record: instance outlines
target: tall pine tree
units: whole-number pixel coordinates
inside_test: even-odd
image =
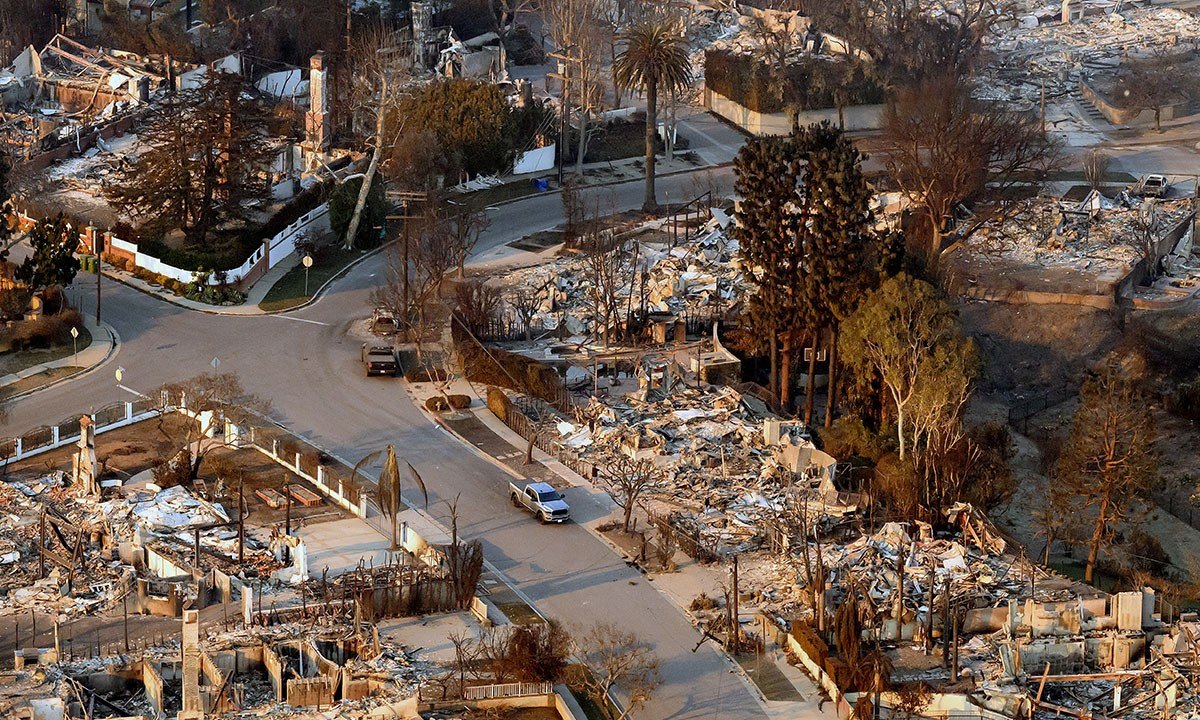
[[[827,337],[829,375],[825,421],[827,428],[832,422],[836,393],[837,363],[836,350],[838,330],[841,323],[854,312],[862,298],[878,284],[879,270],[869,261],[879,255],[877,249],[880,239],[875,229],[875,218],[871,207],[872,193],[861,170],[862,155],[840,129],[827,122],[807,128],[809,142],[807,183],[810,202],[810,222],[812,245],[809,282],[812,303]],[[810,391],[806,405],[806,421],[812,416],[812,395]]]
[[[786,372],[781,383],[779,355],[781,339],[785,344],[798,328],[797,301],[804,296],[797,292],[804,252],[797,240],[801,165],[793,154],[794,146],[788,138],[753,138],[745,144],[735,159],[735,192],[741,198],[734,212],[737,222],[731,231],[750,274],[755,291],[748,299],[748,319],[756,334],[768,343],[770,351],[770,384],[772,392],[786,399],[788,382]]]

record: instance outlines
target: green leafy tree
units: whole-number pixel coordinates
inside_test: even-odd
[[[680,92],[690,84],[692,77],[691,64],[688,54],[686,41],[677,23],[661,18],[651,17],[636,23],[619,38],[624,46],[613,62],[614,81],[623,87],[640,89],[646,94],[645,195],[642,210],[648,213],[656,211],[658,207],[655,188],[655,171],[657,140],[657,110],[659,92],[669,95]]]
[[[978,361],[973,342],[961,336],[953,308],[943,295],[929,283],[901,274],[887,280],[863,302],[844,324],[839,344],[846,364],[861,374],[877,373],[896,414],[899,455],[903,460],[908,450],[937,430],[951,415],[951,407],[961,411]]]
[[[381,228],[386,226],[387,204],[382,183],[376,182],[370,188],[357,231],[353,247],[370,248],[379,245]],[[348,230],[363,182],[362,176],[349,179],[335,188],[330,197],[329,203],[330,223],[333,230],[338,236],[344,236]]]
[[[408,132],[432,132],[446,152],[449,171],[475,175],[481,173],[498,173],[508,168],[516,154],[518,118],[496,85],[461,79],[451,79],[430,83],[402,101],[389,127],[398,129],[386,134],[394,137],[400,128]]]
[[[214,234],[228,224],[247,221],[250,207],[269,198],[268,164],[275,153],[267,143],[267,112],[240,75],[212,71],[200,86],[168,96],[156,109],[139,135],[147,149],[127,168],[119,173],[106,192],[115,207],[142,222],[149,231],[163,233],[180,228],[189,242],[204,250],[213,250]]]
[[[1120,523],[1128,517],[1131,505],[1152,490],[1158,478],[1154,448],[1157,432],[1148,399],[1116,366],[1108,365],[1096,377],[1086,381],[1080,391],[1081,403],[1075,415],[1071,432],[1064,445],[1050,485],[1052,492],[1065,494],[1077,518],[1090,516],[1091,527],[1084,581],[1091,582],[1101,552],[1115,541]]]
[[[80,233],[61,214],[52,221],[39,221],[29,233],[28,239],[33,251],[15,270],[15,278],[34,292],[51,287],[64,287],[70,285],[79,269],[79,263],[74,254],[79,245]]]

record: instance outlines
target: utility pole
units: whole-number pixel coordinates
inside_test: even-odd
[[[104,249],[103,244],[103,240],[101,235],[94,235],[94,241],[97,263],[96,305],[96,324],[100,326],[101,320],[101,282],[103,266],[102,254]]]
[[[548,57],[558,60],[560,72],[548,73],[547,76],[561,81],[560,104],[560,128],[557,157],[557,181],[561,187],[563,181],[565,156],[570,144],[569,132],[570,128],[569,117],[570,111],[569,92],[571,77],[571,63],[581,62],[580,58],[567,54],[577,46],[571,43],[558,52],[548,53]],[[582,141],[578,146],[582,148]]]
[[[124,643],[126,654],[130,651],[129,633],[128,624],[128,609],[127,607],[128,591],[127,589],[123,597],[123,619],[124,639]]]
[[[239,484],[239,512],[238,535],[238,561],[239,565],[244,563],[244,541],[245,537],[244,528],[245,512],[244,489],[244,478]]]
[[[733,583],[732,602],[732,624],[733,648],[735,653],[739,652],[740,648],[739,591],[738,562],[738,556],[736,553],[733,557],[732,579]]]
[[[411,222],[424,217],[420,212],[413,212],[413,204],[422,202],[422,207],[426,209],[431,200],[430,193],[425,191],[418,192],[396,191],[388,190],[387,197],[400,203],[402,214],[385,216],[387,220],[399,220],[403,221],[402,272],[402,298],[406,336],[408,331],[408,317],[410,306],[410,268]],[[437,220],[436,215],[433,220]]]

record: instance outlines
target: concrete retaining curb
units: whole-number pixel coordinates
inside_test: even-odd
[[[80,353],[88,353],[98,345],[106,344],[103,357],[78,371],[50,382],[42,386],[10,396],[2,401],[6,403],[33,395],[52,388],[63,383],[81,378],[102,367],[108,363],[116,353],[120,343],[120,337],[114,328],[106,323],[102,323],[98,326],[88,326],[89,332],[93,332],[93,342]],[[24,377],[28,377],[54,367],[63,367],[63,365],[54,365],[60,360],[31,367],[19,373],[20,377],[0,383],[0,387],[11,385]],[[100,330],[108,335],[107,341],[95,337],[95,330]]]

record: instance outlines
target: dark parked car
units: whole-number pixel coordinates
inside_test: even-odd
[[[365,342],[362,347],[361,358],[365,368],[367,376],[380,375],[395,376],[398,372],[398,365],[395,353],[391,347],[383,346],[370,346]]]

